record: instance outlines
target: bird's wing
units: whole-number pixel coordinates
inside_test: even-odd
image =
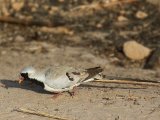
[[[95,76],[102,72],[102,68],[98,67],[86,69],[85,70],[77,69],[70,67],[65,66],[61,66],[61,67],[52,68],[48,69],[45,73],[46,79],[45,78],[45,83],[49,86],[53,88],[66,88],[70,87],[77,86],[83,82],[86,82],[94,80]]]
[[[67,88],[74,85],[75,83],[76,85],[76,81],[75,80],[73,81],[70,80],[66,74],[69,72],[74,71],[75,69],[71,67],[65,66],[58,66],[60,67],[56,67],[48,68],[50,69],[46,70],[45,75],[45,84],[46,84],[51,87],[57,89]]]

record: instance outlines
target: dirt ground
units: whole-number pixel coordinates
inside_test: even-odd
[[[27,83],[21,86],[15,81],[18,77],[18,74],[23,67],[29,65],[34,64],[38,66],[52,64],[74,64],[74,66],[88,67],[96,65],[105,63],[106,69],[107,74],[121,74],[121,73],[130,75],[134,74],[140,77],[147,76],[151,78],[156,75],[155,71],[148,71],[137,69],[126,70],[129,72],[124,73],[125,69],[116,67],[109,65],[108,61],[104,60],[99,61],[99,59],[90,53],[87,52],[87,50],[80,48],[67,48],[62,52],[61,48],[52,47],[55,49],[54,51],[46,54],[36,54],[34,55],[26,53],[26,54],[23,53],[17,54],[13,51],[8,52],[0,58],[0,67],[1,65],[0,75],[1,83],[7,85],[8,89],[0,87],[0,110],[1,108],[0,118],[4,120],[29,119],[34,120],[39,119],[46,120],[47,118],[30,115],[13,111],[13,109],[19,108],[23,108],[35,110],[63,117],[70,119],[83,120],[98,120],[116,120],[121,119],[132,120],[136,119],[141,120],[158,120],[160,117],[160,87],[145,87],[136,85],[125,85],[101,83],[88,83],[87,85],[83,85],[77,88],[76,94],[73,98],[67,93],[65,93],[54,100],[52,97],[53,95],[46,92],[41,88],[37,86],[30,87]],[[88,58],[79,55],[79,51],[83,50],[83,56],[87,55]],[[138,73],[141,72],[141,74]]]
[[[75,96],[71,97],[68,93],[64,93],[56,99],[52,99],[53,94],[45,91],[40,87],[35,85],[32,86],[26,83],[19,85],[17,81],[21,69],[29,65],[41,66],[52,65],[70,65],[76,67],[88,68],[89,67],[100,66],[104,68],[104,75],[108,76],[125,77],[142,80],[144,79],[156,81],[160,80],[159,70],[160,66],[153,67],[153,69],[144,69],[147,59],[136,61],[129,60],[123,53],[121,46],[127,40],[133,39],[154,50],[160,45],[160,35],[159,33],[160,19],[158,10],[155,5],[150,4],[144,0],[139,3],[130,4],[104,9],[107,11],[104,12],[97,10],[95,14],[89,12],[83,17],[78,13],[78,18],[69,13],[74,12],[68,10],[81,5],[87,5],[95,0],[85,0],[85,2],[79,2],[75,3],[71,0],[67,3],[52,3],[52,0],[45,0],[47,4],[54,4],[63,10],[55,15],[52,16],[57,16],[56,27],[63,27],[63,30],[55,30],[49,31],[39,26],[25,26],[17,24],[14,25],[1,22],[0,25],[0,103],[0,120],[15,120],[19,119],[28,120],[51,120],[51,118],[27,114],[15,111],[13,110],[20,108],[29,109],[46,113],[66,118],[69,120],[147,120],[160,120],[160,86],[152,86],[105,83],[99,83],[95,82],[84,84],[78,87]],[[31,15],[30,9],[23,9],[16,12],[16,15],[10,7],[9,16],[17,19],[22,14]],[[130,21],[126,23],[118,23],[116,18],[119,14],[120,8],[123,13]],[[143,20],[133,17],[138,10],[142,10],[146,12],[149,17]],[[40,11],[31,14],[35,17],[45,13],[41,8]],[[99,22],[101,23],[100,28],[96,26]],[[37,3],[39,2],[33,0],[29,2]],[[50,19],[47,16],[46,14],[45,19]],[[99,21],[100,18],[105,18],[101,21]],[[65,15],[62,11],[66,11]],[[3,88],[4,84],[7,88]],[[64,33],[64,27],[66,31]]]

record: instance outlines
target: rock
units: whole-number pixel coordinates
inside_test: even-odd
[[[8,10],[4,5],[1,10],[1,11],[4,17],[5,16],[9,16],[10,14]]]
[[[19,35],[18,34],[15,38],[15,42],[24,42],[25,40],[25,38],[23,36]]]
[[[135,41],[131,40],[133,41],[128,41],[123,44],[123,51],[126,56],[130,59],[135,60],[141,60],[149,56],[151,52],[152,51],[148,48],[140,44]]]
[[[144,19],[144,18],[148,17],[148,14],[142,11],[137,11],[136,15],[135,13],[136,18],[140,19]]]
[[[25,46],[24,50],[29,53],[34,53],[32,54],[37,53],[45,53],[49,52],[49,49],[52,48],[53,48],[53,46],[44,42],[30,42],[30,43],[26,48]]]
[[[16,11],[20,11],[24,5],[24,2],[15,2],[13,3],[12,4],[12,8]]]
[[[37,8],[33,7],[31,9],[32,12],[36,12],[37,10]]]
[[[57,0],[62,3],[65,1],[63,0]]]
[[[3,50],[2,52],[1,50],[1,55],[3,55],[7,54],[7,51]]]
[[[97,24],[96,25],[97,28],[102,28],[104,26],[100,23],[99,23]]]
[[[54,6],[52,6],[49,11],[49,14],[52,15],[59,10],[59,8]]]
[[[43,47],[39,45],[40,46],[31,46],[27,49],[26,50],[27,52],[34,53],[41,53],[43,48]]]
[[[129,25],[129,21],[130,22],[128,18],[122,15],[121,15],[117,17],[117,21],[114,22],[114,25],[117,27],[123,27],[127,25],[128,23]]]
[[[118,16],[117,20],[120,22],[128,21],[128,18],[125,17],[121,15],[119,16]]]

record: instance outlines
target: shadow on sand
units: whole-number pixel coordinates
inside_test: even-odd
[[[10,80],[6,80],[2,79],[4,80],[0,80],[2,86],[7,89],[13,88],[17,88],[29,90],[39,93],[47,94],[51,94],[51,93],[46,91],[40,86],[33,84],[29,83],[31,82],[26,81],[21,84],[18,83],[18,81]]]
[[[3,87],[5,87],[7,89],[13,88],[17,88],[29,90],[39,93],[48,94],[52,94],[52,93],[45,91],[42,87],[35,84],[32,84],[28,81],[22,82],[24,83],[20,85],[18,82],[19,81],[7,80],[0,80],[1,83]],[[98,83],[98,85],[87,83],[88,84],[84,84],[80,85],[80,87],[87,88],[103,88],[118,89],[146,89],[144,88],[136,86],[138,87],[128,87],[128,85],[121,87],[123,86],[117,86],[119,85],[114,86],[108,85],[107,87],[106,83],[104,86],[104,84],[100,85]]]

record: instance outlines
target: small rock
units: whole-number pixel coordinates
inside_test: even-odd
[[[44,10],[48,10],[49,8],[49,6],[47,5],[43,5]]]
[[[12,8],[16,11],[20,11],[24,5],[24,2],[15,2],[13,3],[12,4]]]
[[[7,54],[7,51],[3,50],[2,52],[1,50],[1,55],[3,55]]]
[[[36,45],[38,46],[31,46],[28,48],[26,48],[26,51],[32,53],[41,53],[43,48],[44,47],[40,46]]]
[[[36,12],[37,10],[37,8],[33,7],[31,9],[32,12]]]
[[[18,42],[24,42],[25,40],[23,36],[19,35],[18,34],[15,38],[15,41]]]
[[[128,21],[129,20],[125,17],[121,15],[122,16],[118,16],[117,20],[120,22]]]
[[[54,6],[52,6],[49,11],[49,14],[52,15],[59,10],[59,8]]]
[[[130,59],[135,60],[141,60],[149,56],[151,51],[150,49],[140,44],[135,41],[128,41],[124,43],[123,46],[123,51],[126,56]]]
[[[58,111],[60,110],[56,108],[56,109],[53,110]]]
[[[143,19],[149,16],[148,15],[148,14],[142,11],[138,11],[135,16],[137,16],[135,17],[139,19]]]
[[[8,41],[13,41],[15,39],[12,37],[8,37]]]
[[[97,24],[96,25],[97,28],[102,28],[104,26],[100,23],[99,23]]]
[[[4,16],[9,16],[10,14],[8,10],[5,6],[2,6],[1,11],[2,12]]]
[[[47,53],[49,50],[50,45],[42,42],[39,43],[33,42],[31,43],[30,44],[27,48],[26,46],[25,50],[26,52],[33,53],[33,54],[36,53]]]
[[[62,3],[65,1],[63,0],[57,0]]]

